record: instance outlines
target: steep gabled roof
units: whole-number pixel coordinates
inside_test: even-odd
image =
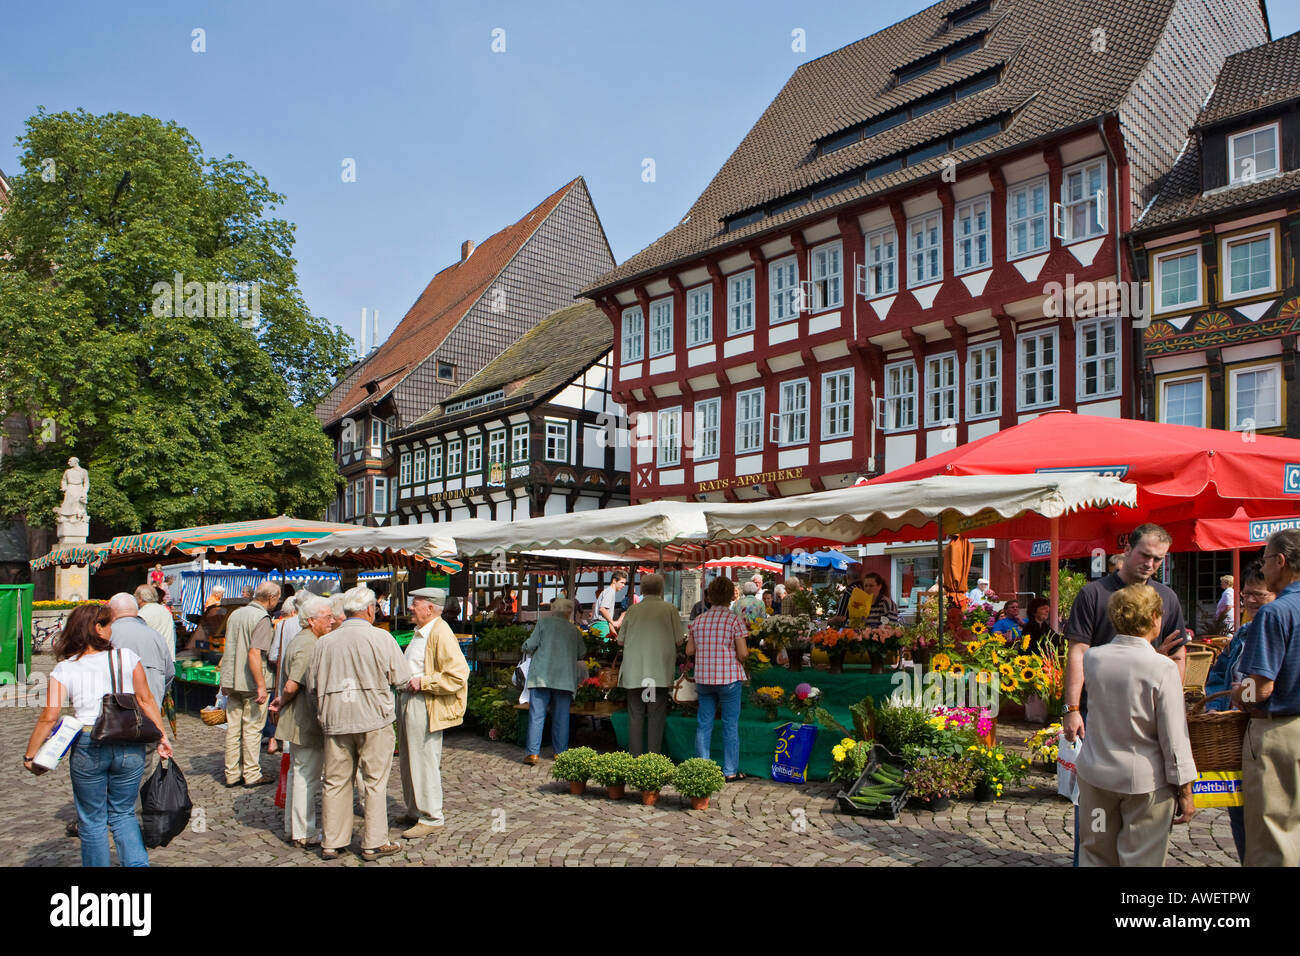
[[[584,290],[584,294],[598,294],[677,263],[748,242],[800,220],[824,217],[829,209],[937,174],[946,155],[960,164],[1082,125],[1119,109],[1164,32],[1176,0],[1093,0],[995,0],[990,9],[954,26],[946,17],[969,4],[966,0],[944,0],[880,32],[800,66],[676,227]],[[1000,71],[1001,81],[832,152],[815,148],[828,137],[993,71]],[[898,157],[994,121],[1005,124],[996,135],[968,145],[947,144],[941,152],[895,171],[881,172]],[[802,191],[831,188],[852,175],[860,178],[841,190],[785,208]],[[962,41],[984,33],[983,45],[955,59],[943,55]],[[722,221],[753,210],[762,210],[762,219],[727,230]],[[930,58],[935,67],[919,76],[913,68]]]
[[[518,340],[492,362],[453,393],[441,404],[414,422],[408,431],[419,430],[443,417],[443,409],[457,401],[500,388],[505,389],[507,402],[513,394],[526,393],[539,399],[555,392],[574,380],[612,348],[613,336],[610,324],[604,313],[590,302],[583,302],[556,310]]]
[[[468,259],[455,263],[436,274],[384,343],[361,363],[359,368],[354,367],[318,407],[318,416],[326,426],[347,416],[363,404],[378,401],[437,350],[461,320],[492,286],[505,268],[571,189],[582,180],[579,176],[558,190],[518,221],[494,234],[476,247]],[[376,382],[373,392],[366,386]]]
[[[1196,121],[1199,127],[1217,124],[1237,116],[1300,98],[1300,31],[1288,36],[1228,57],[1219,76],[1212,95]]]

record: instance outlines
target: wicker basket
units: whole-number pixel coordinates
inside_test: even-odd
[[[1207,702],[1231,693],[1231,691],[1224,691],[1210,695],[1193,705],[1187,716],[1188,727],[1193,757],[1198,773],[1241,770],[1242,742],[1249,717],[1244,712],[1232,710],[1206,713],[1204,707]]]
[[[200,711],[200,717],[205,724],[211,726],[219,726],[225,724],[227,721],[225,710],[213,708],[205,708]]]

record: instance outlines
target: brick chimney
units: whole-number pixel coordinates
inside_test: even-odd
[[[461,263],[465,262],[471,255],[475,248],[475,242],[472,240],[465,240],[461,246]]]

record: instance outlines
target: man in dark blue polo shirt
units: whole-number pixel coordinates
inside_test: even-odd
[[[1243,746],[1242,762],[1246,840],[1245,866],[1300,867],[1300,530],[1277,531],[1268,542],[1262,560],[1266,586],[1278,596],[1259,610],[1252,623],[1239,666],[1244,679],[1234,698],[1251,716]]]

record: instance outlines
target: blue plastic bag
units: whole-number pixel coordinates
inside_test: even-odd
[[[811,757],[817,733],[817,725],[797,725],[793,723],[786,723],[779,728],[773,762],[771,768],[771,778],[776,781],[807,783],[807,767]]]

